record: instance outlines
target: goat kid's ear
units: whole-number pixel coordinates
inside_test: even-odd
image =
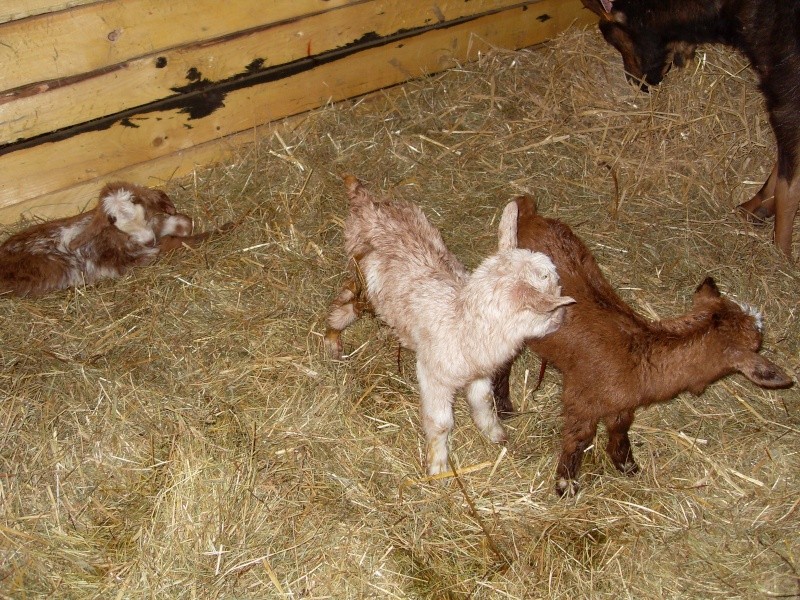
[[[549,294],[540,294],[541,297],[535,305],[534,308],[537,312],[548,313],[553,312],[561,307],[576,303],[575,299],[569,296],[556,296]]]
[[[549,313],[554,311],[561,307],[575,303],[575,299],[569,296],[561,296],[543,292],[526,283],[521,283],[518,288],[518,293],[521,304],[527,308],[539,313]]]
[[[773,362],[757,353],[753,352],[743,352],[734,360],[734,367],[752,382],[761,387],[772,389],[787,388],[793,386],[793,381],[786,372]]]
[[[610,13],[613,7],[613,0],[582,0],[582,2],[585,7],[599,16],[603,17],[605,13]]]
[[[96,237],[107,227],[111,226],[112,224],[108,216],[100,210],[95,209],[94,215],[91,221],[87,224],[85,228],[72,239],[68,245],[69,251],[75,251],[89,242]]]
[[[519,209],[516,201],[511,201],[505,206],[500,220],[498,233],[499,241],[499,250],[503,251],[517,248],[517,224]]]
[[[574,304],[577,302],[573,297],[569,296],[552,296],[553,307],[552,310],[555,310],[560,307],[569,305]]]
[[[712,277],[707,277],[695,290],[693,298],[695,302],[701,299],[717,299],[721,297],[721,293]]]
[[[169,215],[175,215],[177,211],[170,197],[164,192],[160,190],[154,190],[155,197],[158,199],[158,206],[161,211]]]

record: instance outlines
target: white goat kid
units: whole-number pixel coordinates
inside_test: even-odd
[[[493,443],[507,440],[504,428],[496,416],[491,395],[491,377],[495,370],[518,352],[525,339],[540,337],[557,330],[563,318],[563,307],[575,300],[560,295],[558,276],[551,260],[544,254],[516,248],[516,205],[507,205],[499,226],[499,252],[485,260],[471,275],[445,245],[439,231],[432,226],[418,206],[399,200],[375,199],[355,177],[344,177],[351,208],[344,229],[349,275],[330,309],[325,344],[330,355],[338,360],[342,355],[341,332],[367,311],[373,312],[393,329],[403,346],[417,353],[416,367],[421,399],[421,421],[426,439],[427,473],[432,476],[448,471],[447,440],[454,423],[452,404],[456,390],[464,388],[475,426]]]

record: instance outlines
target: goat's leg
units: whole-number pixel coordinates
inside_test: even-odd
[[[492,392],[494,399],[495,409],[499,417],[506,418],[514,414],[514,407],[510,397],[510,374],[513,363],[516,357],[514,357],[496,371],[491,382]]]
[[[767,219],[775,215],[776,205],[775,196],[778,177],[778,165],[777,161],[768,178],[760,190],[748,201],[739,205],[738,209],[740,210],[747,221],[753,223],[762,223]]]
[[[470,406],[472,419],[479,430],[491,441],[495,443],[501,443],[507,441],[506,433],[498,418],[492,402],[492,381],[488,378],[482,378],[469,383],[466,390],[467,400]]]
[[[187,247],[194,248],[199,246],[212,237],[232,230],[237,224],[229,222],[224,224],[215,230],[196,234],[192,234],[192,221],[188,216],[180,215],[167,215],[160,224],[154,229],[160,253],[171,251]]]
[[[800,164],[795,172],[794,179],[791,181],[779,176],[775,192],[775,207],[774,242],[787,257],[791,257],[793,224],[800,204]]]
[[[339,294],[330,306],[327,322],[327,327],[324,339],[324,344],[329,356],[335,359],[341,359],[342,353],[341,332],[350,325],[361,317],[362,312],[367,309],[369,305],[362,297],[362,289],[357,277],[348,276]]]
[[[563,434],[562,451],[558,461],[557,472],[557,481],[555,491],[559,496],[570,495],[578,491],[577,477],[583,457],[583,453],[590,445],[595,436],[598,422],[596,419],[590,420],[565,412],[565,424]]]
[[[435,380],[418,359],[417,364],[417,374],[420,393],[420,411],[421,423],[426,441],[426,468],[428,476],[432,476],[449,471],[447,441],[454,424],[453,407],[452,407],[454,391]]]
[[[633,411],[624,411],[603,419],[608,432],[608,442],[606,448],[607,452],[615,467],[621,472],[627,475],[634,475],[640,470],[634,459],[628,434],[629,429],[634,419],[634,415]]]
[[[169,235],[161,237],[158,241],[159,251],[162,253],[177,250],[186,247],[195,248],[210,238],[212,234],[210,231],[190,236],[179,236]]]

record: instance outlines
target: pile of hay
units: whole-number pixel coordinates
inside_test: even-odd
[[[366,319],[345,332],[347,361],[332,362],[321,353],[325,311],[344,275],[341,226],[347,209],[339,174],[353,172],[372,186],[419,202],[456,254],[472,267],[495,247],[499,211],[513,194],[532,193],[545,214],[561,217],[583,237],[622,296],[652,319],[686,310],[694,287],[710,273],[724,291],[764,309],[767,326],[764,353],[796,376],[800,367],[799,273],[771,245],[771,229],[746,226],[732,211],[764,181],[775,157],[774,142],[752,74],[740,55],[705,46],[693,65],[669,75],[661,88],[646,96],[626,84],[618,54],[593,30],[568,32],[552,43],[531,51],[503,52],[371,98],[332,106],[272,131],[233,162],[167,185],[178,206],[194,215],[200,230],[241,218],[238,228],[198,249],[179,252],[120,281],[32,300],[0,302],[3,326],[0,350],[0,591],[3,597],[120,598],[730,598],[785,597],[800,594],[800,515],[800,389],[765,391],[734,375],[693,396],[640,412],[631,434],[642,473],[631,479],[617,473],[603,454],[603,432],[585,458],[580,496],[559,501],[552,491],[560,434],[559,375],[549,371],[541,390],[531,392],[539,361],[526,354],[513,371],[513,398],[524,414],[509,421],[509,447],[492,446],[476,431],[460,398],[451,453],[463,474],[449,486],[425,481],[413,360],[376,321]]]

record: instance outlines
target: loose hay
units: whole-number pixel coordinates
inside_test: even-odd
[[[741,56],[706,46],[688,69],[671,73],[662,88],[647,96],[626,85],[618,55],[593,31],[570,31],[538,50],[492,53],[479,61],[365,100],[342,103],[288,124],[242,153],[236,161],[169,184],[178,206],[193,214],[201,228],[242,218],[239,228],[199,249],[179,253],[119,281],[36,300],[2,301],[0,590],[5,597],[310,598],[560,598],[785,597],[800,594],[799,390],[760,391],[736,375],[714,385],[700,398],[685,397],[640,413],[631,434],[643,472],[630,480],[616,473],[596,445],[586,455],[581,496],[560,502],[552,492],[555,455],[559,440],[559,376],[550,371],[540,391],[531,391],[538,362],[529,355],[515,367],[512,395],[524,412],[509,423],[509,448],[494,447],[475,432],[460,398],[451,454],[463,474],[449,485],[426,482],[412,355],[400,353],[389,331],[366,319],[345,332],[347,361],[332,363],[321,352],[324,314],[344,271],[341,226],[346,207],[339,175],[345,171],[419,202],[454,251],[472,267],[496,245],[496,221],[505,202],[520,191],[535,194],[544,213],[567,220],[595,253],[609,278],[638,310],[654,318],[682,312],[699,280],[711,273],[724,290],[765,310],[767,322],[765,353],[790,371],[800,370],[798,272],[770,245],[770,227],[754,228],[739,221],[731,209],[757,191],[774,160],[774,142],[752,74]]]

